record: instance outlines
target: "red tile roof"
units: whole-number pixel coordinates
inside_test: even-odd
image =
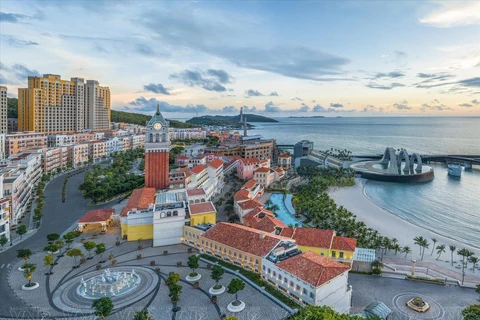
[[[252,209],[259,207],[263,207],[263,204],[256,200],[249,200],[247,201],[238,203],[239,207],[243,210],[247,210]]]
[[[178,159],[185,160],[189,160],[190,158],[190,157],[183,155],[179,155],[175,158]]]
[[[249,193],[248,191],[243,189],[238,191],[234,194],[234,200],[238,202],[241,201],[246,201],[250,199],[249,197]]]
[[[97,222],[106,221],[110,219],[113,215],[114,213],[114,209],[112,208],[108,208],[110,209],[100,209],[88,211],[79,221],[79,223],[86,223]]]
[[[196,166],[189,171],[194,174],[199,174],[206,169],[205,165],[201,164],[200,164]]]
[[[299,246],[306,246],[322,248],[330,248],[333,240],[334,234],[334,230],[326,230],[314,228],[296,228],[294,232],[293,238]]]
[[[251,179],[247,181],[241,188],[241,189],[245,189],[252,190],[254,188],[257,183],[257,181],[253,179]]]
[[[222,160],[218,159],[215,159],[208,163],[208,166],[210,166],[214,168],[214,169],[218,169],[219,167],[223,166],[224,162]]]
[[[286,228],[287,226],[281,221],[267,215],[262,219],[256,223],[252,226],[255,229],[260,230],[271,233],[275,231],[275,228],[279,227],[282,228]]]
[[[291,155],[287,154],[281,154],[283,155],[279,155],[278,158],[291,158]]]
[[[262,167],[257,169],[253,172],[256,173],[266,173],[270,172],[270,168]]]
[[[274,249],[280,240],[286,240],[286,238],[272,234],[263,232],[255,229],[236,224],[220,222],[203,234],[206,239],[212,240],[222,244],[245,252],[256,256],[263,257],[267,255],[272,249]]]
[[[291,238],[293,236],[295,229],[296,228],[292,228],[288,227],[289,228],[284,228],[281,233],[282,236]]]
[[[355,251],[356,246],[357,242],[357,239],[353,238],[349,238],[337,236],[335,236],[333,240],[332,247],[332,249],[339,250],[351,251]]]
[[[201,188],[199,189],[191,189],[186,191],[188,196],[199,196],[206,195],[205,191]]]
[[[276,266],[282,269],[316,287],[320,286],[349,270],[349,266],[337,262],[310,251],[301,254],[276,263]]]
[[[243,162],[244,165],[251,165],[259,163],[261,161],[257,158],[240,158],[239,160]]]
[[[275,167],[275,171],[281,174],[284,174],[284,170],[280,167],[276,168]]]
[[[193,204],[189,204],[189,208],[190,215],[201,214],[203,213],[216,212],[215,208],[211,202],[204,202],[206,203]]]
[[[155,203],[155,198],[156,188],[142,188],[140,189],[135,189],[131,195],[127,203],[120,213],[121,218],[122,217],[126,216],[128,212],[135,208],[138,209],[148,209],[149,205]]]
[[[246,225],[246,226],[251,227],[266,216],[269,216],[274,218],[275,216],[273,212],[260,207],[258,207],[253,210],[242,217]]]

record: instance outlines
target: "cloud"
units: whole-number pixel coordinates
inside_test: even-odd
[[[320,105],[318,105],[318,104],[313,107],[313,112],[327,112],[327,109],[326,109]]]
[[[434,3],[440,7],[420,19],[420,22],[435,27],[444,28],[448,28],[460,26],[475,25],[480,24],[480,2],[476,1],[468,1],[470,2],[462,1],[438,1]]]
[[[464,107],[473,107],[473,105],[468,103],[461,103],[463,104],[459,104],[459,106]]]
[[[4,34],[0,35],[0,38],[5,41],[11,46],[16,47],[26,46],[39,45],[39,43],[37,42],[32,41],[28,40],[23,40],[11,35],[2,35]]]
[[[344,106],[343,104],[339,103],[330,103],[330,106],[334,108],[343,108]]]
[[[310,109],[311,108],[307,105],[303,103],[302,103],[301,107],[296,111],[301,112],[308,112]]]
[[[444,72],[440,73],[418,73],[417,76],[418,78],[425,79],[420,82],[414,85],[417,85],[415,86],[427,84],[438,81],[444,81],[454,77],[454,75],[447,73]]]
[[[342,68],[351,61],[345,58],[304,46],[279,46],[271,47],[248,45],[230,45],[233,35],[238,35],[239,30],[245,28],[245,19],[236,15],[220,12],[213,18],[204,11],[199,10],[193,11],[183,10],[178,12],[165,10],[155,11],[150,10],[143,13],[138,20],[141,24],[156,34],[163,42],[176,47],[192,49],[221,58],[240,67],[274,73],[289,77],[319,81],[352,80],[344,77]]]
[[[479,104],[480,104],[480,101],[476,99],[475,99],[471,101],[471,103],[476,105]]]
[[[277,92],[276,91],[269,93],[271,94],[266,95],[257,90],[251,89],[247,90],[246,89],[245,93],[247,97],[258,96],[279,96]]]
[[[134,47],[136,52],[142,55],[149,57],[156,56],[156,54],[154,50],[150,47],[148,45],[142,44],[136,44]]]
[[[405,76],[406,75],[402,72],[398,71],[391,71],[393,72],[383,73],[378,73],[374,74],[372,79],[390,78],[397,78]]]
[[[302,101],[304,100],[298,97],[295,97],[290,100]]]
[[[433,84],[429,85],[417,84],[416,87],[419,88],[430,88],[442,86],[447,85],[453,85],[451,84],[458,85],[464,87],[480,87],[480,77],[473,77],[475,78],[470,78],[461,80],[454,82],[446,82]]]
[[[11,13],[0,12],[0,22],[15,23],[25,23],[31,20],[39,20],[43,19],[43,15],[39,10],[36,15],[32,16],[26,15],[25,14]]]
[[[171,95],[172,94],[168,91],[170,90],[166,88],[161,84],[160,83],[158,84],[151,83],[147,85],[144,85],[144,90],[159,94],[167,95]]]
[[[312,103],[316,103],[316,100],[311,100]]]
[[[451,108],[446,106],[439,101],[439,100],[436,99],[432,101],[432,104],[428,104],[426,103],[422,104],[420,109],[423,113],[424,112],[428,110],[434,110],[441,111],[454,110]]]
[[[375,89],[390,90],[397,87],[404,87],[405,85],[398,83],[391,83],[390,85],[386,85],[372,84],[368,84],[365,86],[371,88]]]
[[[397,50],[390,54],[383,54],[381,57],[388,63],[392,63],[396,65],[398,67],[405,67],[408,63],[408,55],[407,53],[402,51]]]
[[[0,63],[0,73],[1,71],[0,80],[0,84],[19,84],[26,83],[28,76],[40,76],[41,74],[36,70],[27,68],[25,65],[19,64],[15,64],[9,67],[2,63]],[[11,75],[6,77],[6,74]]]
[[[408,102],[406,100],[402,101],[403,102],[393,104],[393,107],[398,110],[410,110],[413,108],[410,106],[408,106]]]
[[[239,111],[236,107],[232,106],[224,106],[221,111],[225,113],[238,113]]]
[[[252,112],[252,113],[257,111],[257,108],[254,106],[250,107],[246,106],[243,106],[244,110],[244,113],[251,112]]]
[[[189,70],[187,69],[181,72],[175,73],[170,75],[170,79],[174,79],[179,81],[189,86],[193,87],[197,86],[201,87],[206,90],[210,91],[223,92],[227,91],[223,84],[233,83],[233,77],[229,74],[222,70],[218,70],[210,69],[205,72],[198,70]]]
[[[195,105],[189,104],[185,106],[172,105],[164,101],[160,101],[155,98],[148,99],[143,97],[140,97],[135,100],[128,103],[128,106],[123,107],[126,110],[140,112],[155,112],[158,103],[160,105],[160,109],[164,112],[175,112],[179,113],[181,112],[190,113],[204,113],[210,111],[205,105],[201,104]]]
[[[270,101],[265,105],[265,109],[264,112],[271,113],[277,112],[281,112],[282,111],[279,107],[274,105],[272,101]]]
[[[269,96],[279,96],[279,94],[275,91],[274,91],[270,93]]]
[[[378,108],[372,105],[368,105],[364,107],[360,112],[364,113],[369,112],[375,112],[380,113],[384,112],[384,108],[382,107]]]

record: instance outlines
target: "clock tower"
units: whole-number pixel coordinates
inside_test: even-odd
[[[160,112],[160,108],[158,104],[156,112],[146,126],[145,153],[145,188],[167,189],[169,186],[169,151],[170,147],[169,130],[169,123],[165,120]]]

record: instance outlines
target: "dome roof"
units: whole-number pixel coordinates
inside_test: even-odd
[[[160,107],[158,103],[156,112],[147,124],[147,126],[153,126],[154,123],[159,122],[163,125],[161,126],[168,126],[168,122],[165,120],[160,111]]]

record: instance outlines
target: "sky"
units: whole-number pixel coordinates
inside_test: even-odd
[[[209,114],[237,114],[242,106],[246,111],[273,117],[293,116],[480,116],[480,1],[165,1],[33,1],[2,0],[0,4],[0,85],[7,86],[10,97],[17,97],[17,88],[27,87],[27,75],[58,74],[64,79],[79,77],[96,80],[111,90],[112,109],[151,114],[159,103],[167,117],[178,118]]]

